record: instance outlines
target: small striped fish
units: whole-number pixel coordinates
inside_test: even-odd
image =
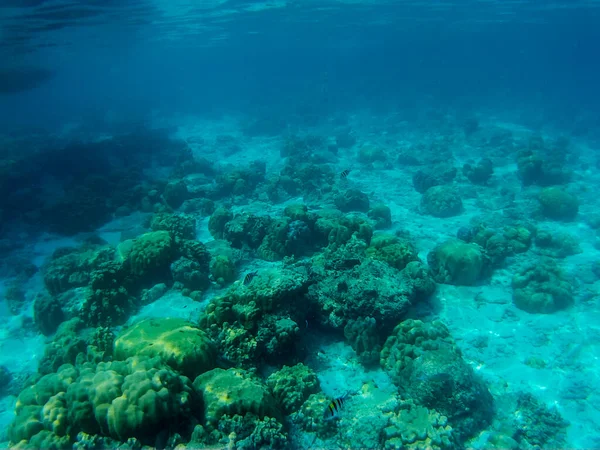
[[[346,401],[347,401],[348,393],[347,393],[342,396],[331,400],[327,406],[324,411],[323,416],[326,421],[335,419],[339,417],[342,408]]]
[[[340,179],[344,180],[345,179],[346,179],[350,172],[350,169],[346,169],[340,173]]]
[[[243,280],[243,285],[245,286],[249,285],[252,281],[258,274],[257,270],[253,272],[248,272],[250,273],[246,274]]]

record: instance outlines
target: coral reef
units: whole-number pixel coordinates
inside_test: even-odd
[[[452,187],[448,186],[434,186],[427,189],[424,193],[421,199],[421,211],[426,214],[441,218],[451,217],[461,213],[463,209],[462,200]]]
[[[474,373],[472,368],[463,359],[447,328],[440,322],[436,321],[429,323],[411,319],[401,322],[387,340],[381,352],[381,365],[388,373],[403,395],[407,395],[419,405],[434,409],[448,418],[448,422],[456,432],[456,437],[462,440],[473,435],[490,423],[493,415],[493,399],[484,384]],[[463,414],[468,410],[469,415]]]
[[[345,212],[357,211],[366,212],[369,210],[370,204],[369,198],[367,194],[357,189],[348,189],[335,196],[334,201],[336,206],[340,211]]]
[[[480,246],[455,239],[451,239],[434,248],[428,255],[428,263],[437,282],[442,283],[461,285],[473,285],[485,275],[488,262],[487,256]]]
[[[512,282],[513,292],[513,302],[518,308],[531,313],[551,313],[568,307],[574,302],[574,295],[572,283],[557,264],[548,260],[544,260],[537,263],[529,265],[514,275]]]
[[[436,411],[409,403],[405,403],[391,418],[382,433],[382,448],[389,450],[401,449],[412,450],[426,449],[437,450],[452,450],[458,448],[457,442],[447,418]]]
[[[318,379],[314,371],[305,365],[301,363],[293,366],[284,366],[279,371],[275,372],[268,377],[266,381],[267,384],[284,413],[289,414],[298,410],[311,394],[315,394],[319,392],[320,388]]]
[[[387,205],[381,204],[377,204],[372,206],[368,212],[368,216],[374,223],[374,229],[382,229],[389,228],[392,224],[391,210]]]
[[[166,318],[162,319],[148,319],[137,323],[120,334],[114,342],[114,357],[118,360],[125,360],[130,357],[137,356],[144,356],[152,358],[158,357],[163,363],[169,366],[174,370],[192,379],[201,374],[215,367],[216,357],[216,346],[203,331],[184,320],[173,318]]]
[[[104,435],[122,441],[134,437],[148,445],[154,444],[160,431],[166,427],[184,433],[190,434],[191,421],[201,403],[190,381],[162,365],[158,359],[134,357],[126,361],[94,364],[86,363],[77,367],[68,364],[62,365],[58,371],[43,376],[19,394],[15,411],[16,417],[9,430],[9,435],[12,445],[27,446],[37,448],[69,448],[79,432]]]
[[[563,221],[570,221],[574,220],[578,213],[579,207],[579,203],[576,197],[557,187],[549,187],[542,190],[539,195],[538,199],[540,203],[542,213],[546,218]]]
[[[369,247],[366,250],[366,255],[374,259],[383,261],[396,269],[401,270],[405,268],[408,263],[419,260],[416,249],[409,241],[385,234],[377,234],[372,237]]]
[[[490,179],[493,174],[493,165],[492,161],[488,158],[483,158],[478,164],[474,165],[467,163],[463,165],[463,173],[469,180],[472,184],[486,185]]]
[[[212,300],[200,318],[201,326],[217,344],[220,351],[228,360],[242,367],[255,367],[265,361],[281,363],[298,358],[301,354],[298,340],[299,324],[304,322],[309,306],[304,296],[308,289],[310,282],[306,275],[289,267],[279,270],[261,271],[248,286],[240,282],[232,285],[225,295]]]

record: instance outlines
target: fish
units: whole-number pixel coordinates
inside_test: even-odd
[[[340,173],[340,179],[344,180],[345,179],[346,179],[349,174],[351,170],[350,169],[346,169]]]
[[[343,396],[332,399],[328,404],[324,411],[323,416],[324,420],[328,421],[338,418],[341,412],[342,408],[347,400],[349,394],[347,391]]]
[[[254,278],[258,275],[258,271],[254,271],[246,274],[243,280],[243,285],[246,286],[250,284]]]

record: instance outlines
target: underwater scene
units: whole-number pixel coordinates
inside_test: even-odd
[[[187,449],[600,449],[600,0],[264,0],[2,0],[0,14],[0,449]]]

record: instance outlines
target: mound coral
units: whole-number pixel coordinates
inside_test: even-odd
[[[114,250],[107,247],[95,248],[88,248],[84,247],[80,249],[70,248],[61,248],[56,250],[43,268],[44,283],[49,293],[53,295],[57,295],[68,290],[73,288],[86,286],[90,280],[91,273],[102,264],[111,261],[114,257]]]
[[[370,245],[366,250],[366,255],[371,258],[383,261],[395,268],[400,270],[404,269],[409,262],[418,261],[417,251],[410,242],[388,234],[377,234],[372,237]]]
[[[463,359],[447,328],[440,322],[424,323],[418,320],[408,319],[399,324],[387,340],[381,352],[381,364],[402,393],[414,400],[417,404],[434,409],[448,418],[448,422],[456,431],[456,437],[462,439],[473,435],[479,430],[489,424],[493,415],[493,400],[483,382],[477,378],[472,369]]]
[[[574,295],[572,283],[566,276],[559,266],[550,261],[542,261],[542,262],[528,266],[515,275],[512,280],[513,294],[513,302],[518,308],[531,313],[551,313],[566,308],[572,304],[574,300]]]
[[[550,187],[542,190],[539,195],[538,199],[540,203],[542,215],[550,219],[565,221],[569,221],[574,220],[578,213],[579,207],[579,203],[576,197],[569,193],[557,187]]]
[[[389,228],[392,224],[391,210],[387,205],[381,204],[375,204],[368,212],[368,216],[374,223],[374,229],[382,229]]]
[[[462,200],[452,187],[448,186],[434,186],[427,189],[423,195],[420,203],[422,212],[440,218],[445,218],[457,215],[461,213],[463,209]]]
[[[24,389],[19,395],[15,411],[16,417],[9,430],[10,445],[23,447],[69,449],[79,432],[108,436],[121,441],[135,437],[143,443],[153,445],[160,431],[166,427],[187,434],[201,403],[188,379],[175,373],[157,360],[135,357],[123,362],[101,363],[97,365],[87,363],[77,368],[68,364],[62,365],[58,372],[43,376],[34,384]]]
[[[168,231],[171,236],[180,239],[194,239],[196,235],[196,220],[192,216],[184,214],[174,214],[160,213],[153,216],[150,225],[152,231]]]
[[[210,217],[208,225],[209,231],[212,236],[216,239],[224,239],[225,225],[233,218],[233,214],[227,208],[220,207],[215,210]]]
[[[319,276],[315,271],[316,283],[311,287],[309,296],[318,308],[319,321],[325,326],[343,330],[350,320],[369,318],[376,320],[377,325],[375,329],[380,333],[390,330],[403,318],[411,305],[420,299],[417,295],[417,290],[410,275],[403,271],[398,271],[383,262],[367,258],[363,261],[355,260],[350,266],[349,262],[339,264],[338,270],[324,270]],[[330,264],[335,262],[336,256],[331,256],[322,261],[317,259],[314,263],[314,270],[319,271],[319,265],[325,263]],[[342,268],[342,264],[348,264]]]
[[[124,259],[124,263],[128,266],[130,272],[135,276],[141,278],[147,278],[153,275],[167,272],[175,251],[172,237],[168,231],[156,231],[144,234],[132,241],[124,241],[119,245],[118,250]]]
[[[210,270],[211,275],[214,281],[218,284],[222,286],[226,285],[234,281],[236,277],[236,271],[235,266],[233,262],[228,256],[224,255],[218,255],[212,259]]]
[[[366,212],[369,210],[370,202],[367,194],[357,189],[348,189],[335,196],[334,201],[335,205],[340,211],[345,212],[357,211]]]
[[[319,381],[314,371],[305,365],[301,363],[293,366],[286,366],[270,375],[267,380],[267,384],[285,414],[289,414],[299,409],[309,396],[320,391]]]
[[[226,370],[217,368],[198,376],[194,381],[194,387],[202,395],[204,402],[204,416],[208,425],[217,428],[223,417],[238,415],[253,414],[260,418],[270,417],[280,419],[281,413],[274,398],[270,393],[268,388],[258,378],[253,376],[247,371],[240,369],[230,369]]]
[[[224,296],[212,300],[200,318],[201,327],[216,341],[219,348],[226,358],[242,366],[254,366],[265,361],[278,362],[296,358],[299,342],[297,336],[299,332],[299,323],[304,323],[309,305],[304,298],[310,284],[307,275],[289,268],[274,271],[262,271],[253,279],[251,284],[234,283]]]
[[[437,282],[458,285],[474,285],[485,273],[487,263],[487,257],[481,247],[476,244],[472,244],[456,239],[451,239],[434,248],[428,255],[428,263]]]
[[[373,233],[372,228],[368,222],[358,216],[348,215],[345,216],[338,211],[332,210],[321,210],[314,226],[316,239],[319,244],[327,247],[331,250],[338,248],[350,241],[353,236],[369,244]]]
[[[151,358],[158,357],[162,362],[191,379],[215,367],[216,353],[216,346],[204,332],[183,319],[173,318],[165,318],[163,319],[149,319],[139,322],[126,330],[117,337],[114,344],[114,357],[118,360],[124,360],[133,356],[146,356]]]

